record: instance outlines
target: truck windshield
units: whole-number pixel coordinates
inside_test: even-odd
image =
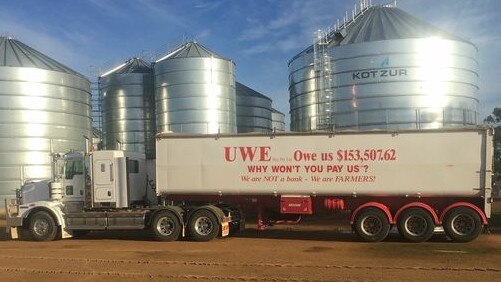
[[[65,179],[74,179],[72,178],[76,175],[82,175],[83,173],[83,160],[81,159],[69,159],[66,161],[65,172]]]

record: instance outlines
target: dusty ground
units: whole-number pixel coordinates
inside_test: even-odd
[[[436,234],[430,242],[415,244],[405,242],[394,231],[384,243],[360,243],[351,232],[344,215],[305,220],[303,224],[291,226],[274,226],[261,233],[256,232],[255,225],[250,224],[247,231],[237,236],[205,243],[183,241],[164,243],[150,240],[141,232],[94,232],[81,239],[72,239],[49,242],[12,241],[0,235],[0,281],[189,281],[193,280],[204,281],[363,281],[497,281],[501,272],[501,202],[494,206],[490,234],[484,234],[471,243],[461,244],[449,242],[444,235]]]
[[[473,242],[464,244],[452,243],[446,240],[443,235],[436,235],[431,242],[415,244],[403,242],[397,234],[392,234],[384,243],[359,243],[353,234],[347,232],[349,226],[332,227],[323,220],[308,220],[304,225],[273,227],[259,234],[252,225],[246,232],[238,236],[205,243],[182,241],[166,243],[145,239],[140,232],[92,233],[82,239],[71,239],[48,242],[9,241],[5,238],[0,241],[0,280],[5,281],[185,281],[191,280],[208,281],[381,281],[496,281],[501,274],[501,230],[494,227],[490,234],[483,234]]]

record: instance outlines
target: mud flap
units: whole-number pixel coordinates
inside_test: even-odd
[[[61,238],[63,239],[68,238],[72,238],[73,236],[70,232],[66,231],[64,227],[63,229],[61,226]]]
[[[222,222],[221,225],[221,237],[225,237],[229,235],[230,231],[229,222]]]
[[[6,228],[6,230],[11,239],[20,239],[18,227],[9,227],[11,228]]]

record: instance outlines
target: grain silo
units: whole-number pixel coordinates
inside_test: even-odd
[[[273,108],[272,109],[272,129],[275,131],[285,131],[285,114]]]
[[[66,152],[71,149],[84,150],[85,146],[85,138],[92,139],[90,111],[90,81],[76,72],[17,40],[9,37],[0,37],[0,197],[14,194],[14,190],[19,188],[24,181],[52,178],[50,152]]]
[[[103,134],[103,141],[105,149],[124,149],[122,150],[144,153],[148,159],[154,158],[155,154],[155,128],[154,99],[153,78],[152,69],[149,64],[138,58],[131,58],[119,66],[105,73],[99,77],[99,91],[102,102]]]
[[[393,6],[367,6],[363,0],[361,9],[350,13],[329,32],[323,33],[319,32],[314,44],[295,56],[289,63],[291,130],[295,131],[352,129],[357,130],[386,129],[417,129],[472,126],[478,124],[478,79],[476,55],[477,49],[472,43],[443,31]]]
[[[236,108],[234,62],[211,51],[197,42],[188,42],[156,61],[154,67],[156,106],[156,120],[157,132],[163,132],[167,131],[193,133],[236,133]]]
[[[236,81],[236,106],[237,128],[237,133],[256,132],[270,132],[272,129],[272,100],[268,97]]]

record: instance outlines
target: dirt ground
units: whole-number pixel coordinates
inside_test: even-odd
[[[335,227],[324,219],[310,219],[301,225],[272,227],[258,234],[254,225],[238,236],[201,243],[182,240],[175,242],[159,242],[147,239],[142,232],[94,232],[81,239],[70,239],[48,242],[13,241],[4,237],[0,242],[0,277],[2,281],[222,281],[452,281],[496,281],[501,274],[501,228],[493,227],[490,234],[484,234],[471,243],[452,243],[440,234],[435,235],[430,242],[415,244],[404,242],[397,233],[392,233],[386,241],[379,243],[369,243],[359,242],[346,224]]]

